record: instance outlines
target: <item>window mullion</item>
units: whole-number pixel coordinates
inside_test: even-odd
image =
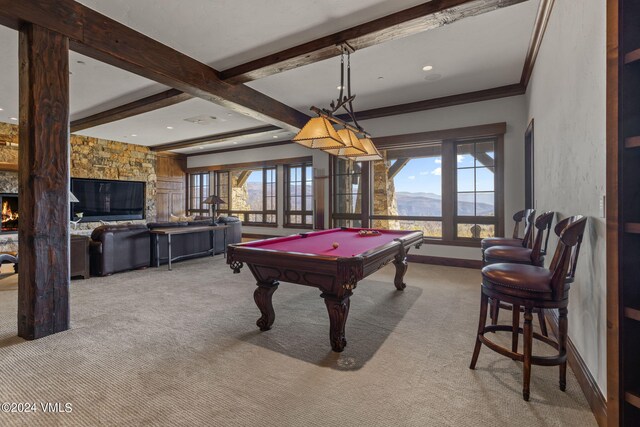
[[[455,211],[455,202],[457,193],[456,182],[456,175],[457,169],[455,144],[455,140],[445,140],[442,144],[442,239],[448,241],[453,240],[455,235],[454,231],[455,227],[454,217]]]

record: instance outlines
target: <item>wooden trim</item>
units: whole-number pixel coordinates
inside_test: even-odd
[[[491,137],[502,135],[506,132],[506,122],[466,127],[423,132],[409,134],[405,134],[373,138],[374,143],[378,149],[394,149],[403,148],[427,142],[437,142],[452,139],[457,139]]]
[[[636,148],[640,147],[640,136],[634,136],[632,137],[627,137],[624,142],[625,148]]]
[[[276,235],[272,235],[253,233],[247,233],[243,232],[242,234],[242,238],[253,239],[265,239],[279,237],[284,237],[282,236]]]
[[[534,119],[532,118],[525,132],[524,138],[525,158],[525,164],[524,168],[525,178],[525,209],[533,209],[535,202],[535,166],[534,149],[535,145],[534,136]]]
[[[639,409],[640,409],[640,393],[636,392],[625,392],[625,401]]]
[[[505,236],[505,214],[504,210],[505,182],[505,164],[506,162],[504,154],[504,135],[498,135],[495,144],[495,152],[494,171],[495,175],[494,184],[495,204],[495,215],[497,222],[495,232],[495,236]],[[479,223],[477,219],[475,223]]]
[[[630,319],[638,321],[640,321],[640,310],[630,307],[625,307],[624,310],[624,317]]]
[[[478,270],[482,268],[482,260],[473,260],[453,258],[432,256],[420,255],[409,254],[407,257],[407,261],[417,263],[435,265],[439,265],[453,267],[477,269]]]
[[[534,24],[534,29],[531,37],[522,72],[520,81],[520,85],[526,89],[530,80],[544,35],[555,0],[541,0],[539,6]]]
[[[440,245],[449,246],[470,247],[479,248],[481,247],[480,240],[466,239],[459,239],[455,240],[451,239],[447,239],[425,238],[423,243],[426,245]]]
[[[162,151],[187,148],[219,142],[222,142],[234,139],[242,140],[244,138],[274,131],[281,129],[279,127],[270,125],[268,126],[264,126],[222,133],[173,142],[150,147],[151,151]]]
[[[295,143],[289,140],[285,140],[283,141],[277,141],[261,144],[245,146],[225,148],[214,150],[201,151],[196,153],[185,153],[184,155],[187,157],[192,157],[205,155],[212,154],[218,154],[222,153],[238,151],[255,149],[272,147],[282,145],[293,144]]]
[[[71,122],[71,133],[75,132],[135,116],[159,109],[174,105],[192,98],[192,96],[176,89],[170,89],[160,93],[130,102],[126,104],[97,113]]]
[[[2,162],[0,162],[0,171],[13,172],[18,172],[18,164],[16,163]]]
[[[443,26],[470,16],[476,16],[500,8],[520,3],[525,0],[433,0],[410,8],[296,46],[228,69],[222,72],[222,78],[235,84],[254,80],[340,55],[340,45],[347,43],[351,47],[356,50],[392,40],[401,38]]]
[[[640,48],[638,48],[626,54],[624,58],[624,63],[626,64],[630,64],[636,61],[640,60]]]
[[[624,231],[627,233],[636,234],[640,234],[640,223],[636,223],[626,222],[624,226]]]
[[[521,95],[526,94],[526,88],[519,83],[482,90],[414,102],[359,111],[355,113],[356,119],[361,121],[428,110],[497,99]],[[337,116],[342,119],[349,119],[345,114]]]
[[[33,23],[69,38],[70,47],[80,53],[95,59],[215,103],[258,120],[294,131],[298,130],[309,120],[309,116],[298,111],[245,85],[232,85],[221,80],[218,71],[139,32],[72,0],[58,0],[54,2],[39,0],[22,0],[18,2],[3,0],[0,3],[0,23],[17,29],[25,23]]]
[[[309,162],[312,162],[312,156],[306,156],[302,157],[299,157],[283,159],[268,160],[253,162],[230,164],[217,165],[201,167],[188,168],[186,173],[192,174],[210,171],[228,171],[242,169],[250,169],[272,167],[280,165]]]
[[[607,402],[605,398],[583,359],[569,337],[567,339],[567,357],[568,363],[574,374],[599,426],[602,427],[607,427]],[[545,317],[556,338],[558,334],[558,317],[555,310],[545,310]]]

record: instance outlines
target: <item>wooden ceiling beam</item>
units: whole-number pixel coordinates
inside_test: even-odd
[[[151,151],[163,151],[188,148],[203,145],[207,145],[212,143],[228,141],[235,139],[240,140],[248,138],[248,137],[275,131],[280,129],[279,127],[270,125],[269,126],[265,126],[211,135],[179,141],[164,144],[150,147]]]
[[[69,38],[72,49],[85,55],[166,85],[194,96],[202,98],[261,121],[294,131],[302,127],[309,120],[308,116],[282,103],[244,85],[233,85],[221,80],[218,71],[114,20],[72,0],[57,0],[53,2],[46,0],[0,0],[0,23],[17,29],[25,22],[32,23],[51,30]]]
[[[433,0],[342,31],[239,65],[221,72],[222,78],[226,81],[236,84],[254,80],[340,55],[340,45],[347,43],[356,50],[419,33],[431,29],[443,26],[470,16],[475,16],[501,8],[520,3],[527,0]]]
[[[176,89],[171,89],[113,108],[76,120],[71,122],[71,133],[75,132],[135,116],[141,114],[174,105],[192,98],[192,96]]]
[[[409,158],[398,158],[388,170],[387,173],[388,179],[392,180],[408,163],[411,159]]]

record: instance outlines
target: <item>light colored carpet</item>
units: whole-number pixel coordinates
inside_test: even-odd
[[[331,353],[328,338],[328,315],[317,289],[283,283],[274,295],[276,318],[273,330],[260,333],[254,323],[259,314],[252,297],[255,283],[247,267],[234,276],[220,256],[176,263],[171,273],[164,268],[117,274],[111,277],[72,281],[72,329],[31,343],[16,337],[16,275],[0,275],[0,400],[4,402],[71,402],[72,413],[46,414],[39,408],[36,414],[0,413],[0,425],[50,426],[54,425],[285,426],[484,426],[596,426],[595,421],[572,373],[565,394],[557,388],[557,368],[533,367],[531,402],[521,399],[521,365],[483,347],[476,372],[468,369],[479,307],[479,271],[411,264],[406,279],[408,286],[404,292],[394,291],[392,265],[361,282],[353,295],[347,330],[348,347],[342,354]]]

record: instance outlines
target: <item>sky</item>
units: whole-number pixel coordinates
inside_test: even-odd
[[[427,157],[413,159],[408,162],[394,178],[394,182],[396,191],[407,192],[419,192],[430,193],[442,195],[441,172],[441,157]],[[476,175],[478,190],[493,190],[493,174],[485,169],[479,169]],[[472,156],[458,155],[458,163],[459,167],[474,165]],[[460,189],[465,191],[473,189],[471,180],[468,174],[472,174],[472,170],[460,172],[460,176],[468,176],[466,186]]]

